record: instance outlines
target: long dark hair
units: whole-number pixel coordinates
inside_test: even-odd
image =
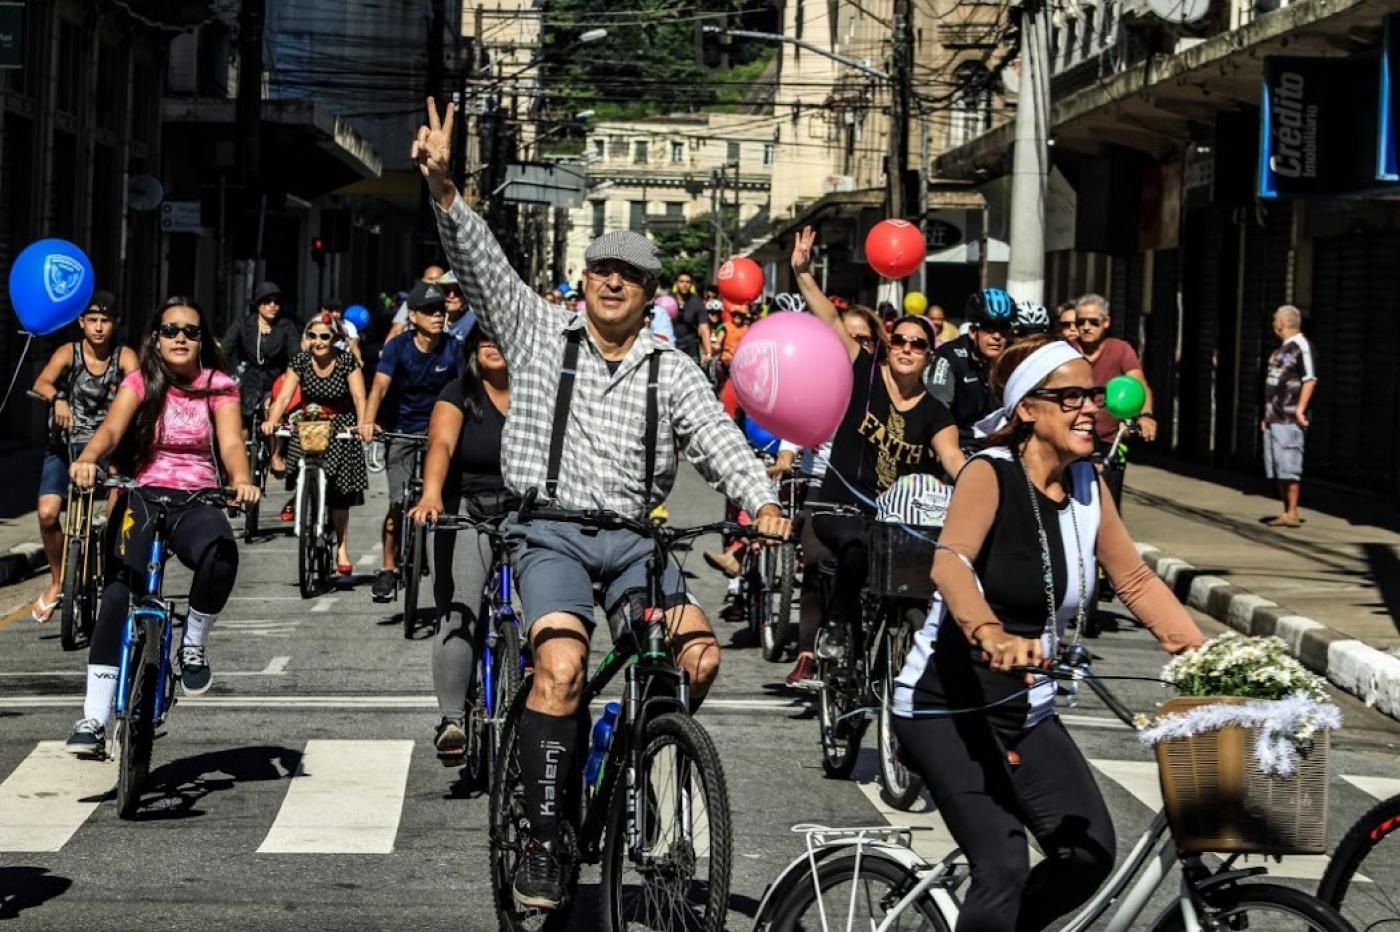
[[[490,339],[479,324],[471,328],[464,341],[463,348],[465,363],[462,380],[464,407],[473,420],[480,420],[483,415],[486,400],[484,382],[478,357],[479,345],[485,340]]]
[[[213,334],[209,319],[198,302],[188,296],[172,295],[156,308],[147,327],[140,349],[140,371],[145,393],[135,417],[135,431],[128,431],[124,450],[119,452],[118,459],[134,475],[149,464],[154,455],[169,389],[173,386],[192,397],[205,398],[218,392],[207,384],[201,386],[186,381],[172,370],[160,354],[158,330],[162,323],[164,312],[176,307],[187,307],[196,313],[202,331],[198,354],[200,373],[196,375],[195,383],[203,379],[212,382],[212,372],[225,369],[225,361]]]

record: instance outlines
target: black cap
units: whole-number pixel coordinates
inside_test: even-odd
[[[115,315],[117,299],[112,293],[104,290],[94,290],[86,306],[87,310],[99,308],[104,312],[110,315]]]
[[[282,289],[275,283],[270,281],[266,281],[259,284],[255,289],[250,300],[250,304],[255,306],[261,303],[268,298],[274,296],[281,297],[283,293]]]
[[[445,305],[445,291],[434,282],[420,282],[416,283],[407,298],[406,302],[409,309],[414,310],[430,307]]]

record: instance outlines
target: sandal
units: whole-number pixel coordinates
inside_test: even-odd
[[[338,573],[343,576],[349,576],[353,574],[354,567],[352,563],[348,562],[338,562],[336,568]]]
[[[33,620],[41,624],[48,622],[61,602],[62,599],[61,594],[54,598],[53,603],[45,603],[42,594],[36,601],[31,611],[31,616]]]

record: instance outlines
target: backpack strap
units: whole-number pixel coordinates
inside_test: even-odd
[[[662,353],[658,348],[649,355],[646,390],[646,422],[644,442],[645,470],[644,490],[645,506],[649,512],[653,502],[653,488],[655,473],[659,419],[659,375]]]
[[[556,499],[562,451],[575,380],[582,337],[582,327],[567,331],[562,369],[555,403],[545,485],[546,495],[552,500]]]

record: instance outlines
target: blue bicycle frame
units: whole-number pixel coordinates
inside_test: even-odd
[[[170,664],[171,643],[173,638],[173,605],[162,600],[163,576],[167,554],[165,536],[165,506],[161,505],[147,557],[144,594],[135,600],[125,620],[122,638],[122,651],[119,664],[118,687],[115,708],[117,717],[125,717],[127,710],[129,675],[143,621],[152,618],[159,620],[162,629],[160,662],[158,680],[162,687],[155,695],[154,719],[157,723],[162,722],[168,710],[168,687],[171,673]]]
[[[498,712],[495,701],[496,680],[495,648],[499,627],[504,621],[514,624],[519,632],[522,627],[512,605],[513,579],[513,568],[508,559],[504,558],[504,546],[493,541],[493,564],[496,571],[494,580],[488,580],[486,592],[488,608],[487,624],[482,663],[483,689],[486,718],[491,721],[497,718]],[[525,652],[522,646],[520,659],[521,673],[525,667]]]

